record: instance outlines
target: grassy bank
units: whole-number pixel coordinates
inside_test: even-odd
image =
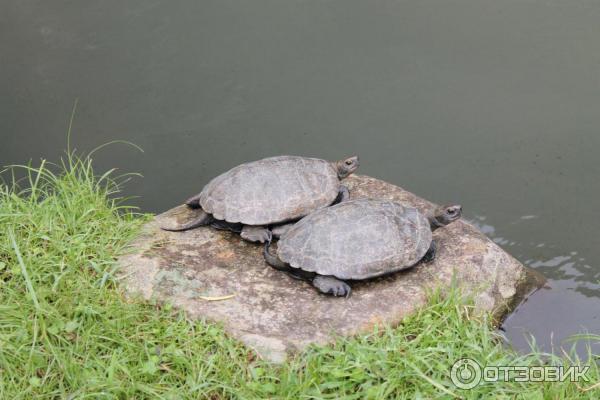
[[[569,383],[487,383],[467,391],[457,389],[450,380],[450,369],[455,360],[468,356],[483,365],[540,365],[544,363],[572,364],[579,361],[539,354],[519,355],[502,348],[486,317],[474,318],[470,312],[470,305],[455,292],[442,296],[433,293],[430,304],[396,328],[381,329],[361,338],[342,340],[330,347],[314,347],[282,366],[275,367],[257,360],[252,352],[226,336],[218,326],[189,320],[169,307],[125,300],[115,281],[115,258],[135,235],[146,216],[137,215],[114,198],[118,188],[109,175],[95,176],[89,160],[71,156],[59,167],[25,168],[28,178],[21,191],[12,181],[0,187],[0,399],[97,398],[137,399],[142,398],[188,399],[205,398],[418,398],[553,398],[598,398],[600,389],[592,389],[600,374],[595,364],[587,375],[591,382]]]

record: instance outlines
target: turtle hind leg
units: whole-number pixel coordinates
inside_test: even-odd
[[[263,248],[263,256],[265,257],[265,261],[272,267],[279,271],[285,272],[291,275],[293,277],[291,278],[307,280],[302,277],[302,276],[295,273],[296,268],[292,268],[289,264],[283,261],[276,255],[271,253],[269,249],[271,246],[271,242],[272,241],[268,240]]]
[[[225,230],[237,233],[241,233],[243,226],[241,223],[231,223],[221,220],[215,220],[211,223],[211,227],[212,227],[218,230]]]
[[[291,273],[293,268],[283,261],[276,255],[272,254],[269,249],[270,249],[271,242],[270,240],[265,243],[263,250],[263,255],[267,263],[272,267],[280,271]]]
[[[179,226],[171,227],[167,227],[161,226],[160,228],[167,231],[174,231],[174,232],[187,230],[202,226],[209,225],[214,220],[211,214],[207,213],[201,210],[199,216],[195,219],[185,224]]]
[[[332,276],[316,275],[312,281],[313,286],[321,292],[325,294],[330,294],[334,296],[342,296],[349,297],[351,292],[351,287],[347,283]]]
[[[345,185],[340,185],[338,193],[338,195],[332,204],[332,205],[344,202],[350,199],[350,195],[349,190]]]
[[[269,250],[271,242],[267,241],[264,246],[263,253],[265,259],[268,264],[277,270],[285,272],[296,279],[308,281],[321,292],[325,294],[330,294],[336,296],[342,296],[349,297],[351,292],[351,288],[346,282],[339,280],[332,276],[318,275],[313,272],[305,271],[292,267],[280,259],[275,255],[271,254]]]
[[[260,226],[244,225],[241,230],[240,235],[242,238],[248,241],[264,243],[272,240],[272,234],[270,230],[264,226]]]
[[[435,258],[437,247],[435,241],[432,240],[429,250],[426,253],[421,260],[422,263],[428,263],[432,262]]]
[[[278,257],[270,252],[271,241],[267,241],[264,246],[263,250],[263,254],[266,262],[273,268],[286,273],[295,279],[312,282],[312,281],[316,274],[312,272],[305,271],[292,267],[288,264],[283,261]]]

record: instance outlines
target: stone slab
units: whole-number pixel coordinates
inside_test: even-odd
[[[257,351],[262,357],[277,362],[283,361],[287,353],[300,350],[312,343],[327,343],[336,335],[353,335],[368,331],[380,323],[396,324],[415,309],[425,303],[427,289],[450,286],[453,277],[466,292],[475,294],[476,309],[490,311],[500,317],[520,301],[523,296],[541,283],[540,279],[466,221],[459,221],[436,231],[434,237],[438,244],[437,256],[434,262],[389,276],[368,281],[352,283],[352,296],[347,299],[321,295],[310,285],[271,268],[262,259],[262,246],[246,242],[235,234],[204,227],[184,232],[167,232],[160,229],[159,224],[171,226],[192,219],[196,211],[180,206],[157,216],[144,227],[142,235],[133,243],[133,251],[120,258],[122,280],[129,293],[168,302],[185,310],[190,317],[220,322],[229,333]],[[397,186],[366,176],[355,175],[344,180],[353,198],[372,197],[389,199],[427,211],[435,205]],[[232,296],[223,300],[213,302],[204,298]]]

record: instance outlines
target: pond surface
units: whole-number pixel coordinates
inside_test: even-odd
[[[0,15],[0,165],[44,159],[56,160],[65,148],[68,119],[75,99],[79,99],[72,140],[83,151],[115,139],[130,140],[145,149],[144,154],[126,146],[111,146],[96,155],[98,171],[116,167],[145,175],[129,184],[126,191],[144,211],[161,212],[200,190],[211,177],[242,162],[279,154],[298,154],[334,160],[359,153],[362,163],[360,172],[393,182],[436,202],[462,202],[468,218],[519,260],[549,277],[551,288],[537,292],[505,322],[506,334],[517,348],[528,349],[525,333],[532,333],[546,351],[557,346],[571,333],[600,331],[600,245],[598,237],[600,178],[600,4],[591,2],[486,0],[420,1],[158,1],[154,0],[86,2],[26,0],[3,3]]]

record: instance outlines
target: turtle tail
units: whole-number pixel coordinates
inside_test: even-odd
[[[266,241],[264,247],[263,254],[266,261],[269,265],[278,270],[286,272],[291,272],[291,267],[281,260],[275,255],[269,252],[271,241]]]
[[[161,229],[168,231],[175,231],[173,232],[183,231],[210,224],[213,220],[213,217],[209,214],[201,210],[200,216],[197,218],[189,222],[179,226],[173,227],[165,227],[161,226]]]
[[[196,209],[201,207],[199,202],[201,195],[201,193],[200,193],[186,200],[185,203],[187,206],[193,209]]]
[[[266,261],[270,266],[277,270],[285,272],[290,276],[295,279],[306,281],[312,281],[316,274],[312,272],[304,271],[300,269],[291,267],[291,266],[280,259],[275,255],[270,253],[269,249],[270,247],[271,241],[267,241],[264,246],[263,254]]]

